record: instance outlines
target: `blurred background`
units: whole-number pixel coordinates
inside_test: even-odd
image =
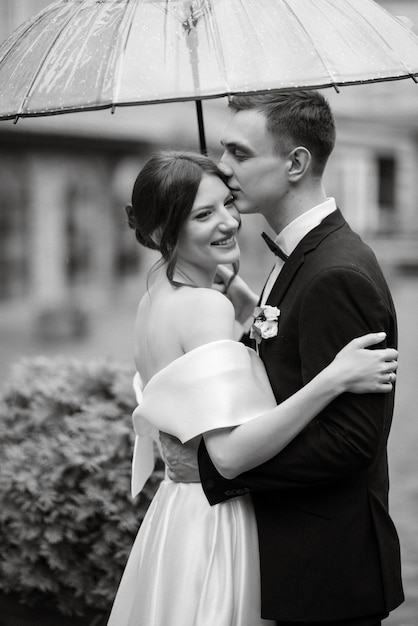
[[[146,274],[156,258],[151,252],[140,248],[126,222],[124,208],[139,170],[152,151],[165,147],[197,150],[199,145],[194,102],[120,108],[113,114],[106,110],[0,123],[0,389],[12,367],[22,356],[61,355],[83,359],[101,357],[133,364],[132,329],[137,302],[146,288]],[[343,88],[339,94],[330,89],[324,92],[334,109],[337,125],[337,144],[329,164],[325,182],[328,195],[335,196],[348,222],[374,249],[389,282],[398,311],[400,331],[400,365],[395,416],[389,447],[391,479],[391,512],[399,532],[402,546],[406,602],[385,621],[385,626],[417,626],[418,620],[417,462],[418,428],[413,391],[418,379],[418,164],[418,86],[410,80]],[[241,235],[242,273],[256,291],[260,289],[272,263],[271,255],[258,234],[267,227],[259,216],[245,216]],[[0,0],[0,41],[6,38],[17,26],[49,4],[49,0]],[[229,116],[225,98],[203,102],[209,155],[217,159],[221,155],[219,139]],[[379,3],[394,14],[409,17],[418,35],[418,0],[383,0]]]

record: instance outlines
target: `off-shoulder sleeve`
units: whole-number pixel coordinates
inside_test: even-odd
[[[184,443],[197,436],[211,430],[235,426],[252,420],[277,405],[263,364],[255,352],[241,343],[230,340],[223,340],[206,344],[187,353],[174,361],[154,376],[138,396],[138,405],[133,414],[134,429],[137,434],[132,475],[132,496],[138,493],[155,466],[149,461],[150,447],[150,436],[155,430],[165,432],[177,437]]]
[[[275,406],[276,404],[264,367],[256,353],[242,344],[231,340],[211,342],[189,352],[169,365],[152,378],[143,391],[142,401],[134,413],[134,424],[137,431],[136,418],[145,419],[161,431],[171,434],[179,438],[183,443],[200,434],[216,429],[238,425],[254,418]]]

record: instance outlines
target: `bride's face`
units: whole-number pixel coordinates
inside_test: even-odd
[[[228,187],[216,176],[204,174],[200,183],[192,209],[180,233],[177,250],[179,263],[184,267],[185,265],[212,271],[216,270],[216,265],[233,263],[239,259],[239,247],[235,236],[239,227],[239,214],[233,203],[233,197]]]

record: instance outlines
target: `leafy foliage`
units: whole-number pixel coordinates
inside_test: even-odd
[[[132,372],[120,365],[103,361],[85,362],[40,358],[23,360],[15,366],[0,398],[0,542],[2,554],[0,562],[0,589],[7,593],[14,592],[26,604],[47,603],[65,614],[84,614],[89,608],[109,610],[136,533],[162,476],[161,468],[156,470],[140,496],[133,501],[130,496],[130,469],[134,438],[131,417],[135,402],[132,386]]]

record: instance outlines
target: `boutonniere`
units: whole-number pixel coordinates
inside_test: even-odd
[[[278,321],[280,314],[280,309],[269,305],[266,305],[262,307],[255,307],[253,314],[254,321],[250,330],[250,338],[255,340],[257,344],[261,343],[262,339],[269,339],[278,335]]]

